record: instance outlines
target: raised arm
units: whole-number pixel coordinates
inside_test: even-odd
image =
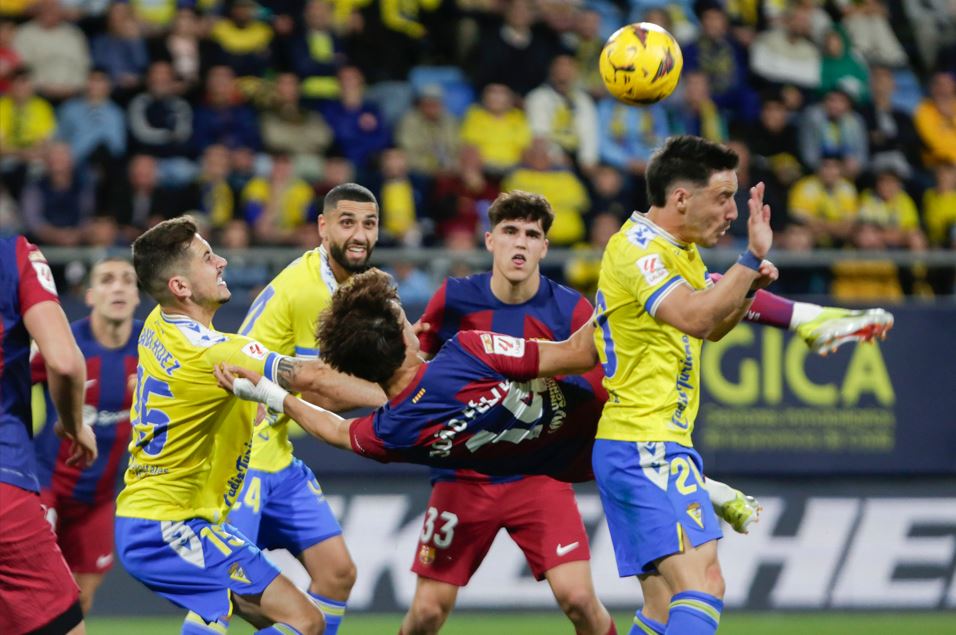
[[[770,225],[770,207],[763,203],[764,184],[760,183],[750,191],[748,229],[748,250],[741,257],[724,275],[718,283],[706,289],[696,290],[685,284],[679,284],[660,303],[653,317],[695,337],[715,341],[720,339],[744,317],[752,302],[751,291],[767,286],[779,276],[775,266],[764,260],[772,244],[772,231]]]

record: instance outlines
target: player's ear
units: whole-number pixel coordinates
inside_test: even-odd
[[[543,259],[547,256],[549,245],[549,241],[546,237],[543,242],[544,246],[541,258]]]
[[[167,287],[173,298],[179,301],[190,298],[191,296],[191,289],[187,280],[182,276],[172,276],[167,283]]]
[[[492,252],[493,250],[493,235],[491,231],[486,231],[484,236],[485,240],[485,246],[487,251]]]
[[[682,213],[686,212],[687,204],[691,194],[687,188],[681,186],[677,186],[671,192],[670,197],[676,209]]]
[[[317,218],[317,224],[320,241],[324,241],[326,236],[326,219],[324,213],[320,213]]]

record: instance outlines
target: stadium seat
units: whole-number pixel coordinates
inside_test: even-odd
[[[365,97],[377,105],[390,129],[394,129],[400,119],[411,107],[413,100],[413,88],[408,82],[398,81],[385,81],[368,86]]]
[[[893,73],[896,86],[896,90],[893,96],[892,101],[893,106],[901,109],[908,114],[912,114],[917,106],[924,96],[919,80],[911,70],[906,68],[897,70]]]
[[[427,85],[437,84],[442,87],[444,94],[445,107],[454,117],[462,118],[468,108],[475,100],[475,92],[462,70],[458,67],[446,66],[419,66],[412,69],[408,78],[415,93]]]

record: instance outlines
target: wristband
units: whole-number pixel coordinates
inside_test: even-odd
[[[749,249],[742,253],[741,253],[737,260],[737,264],[740,264],[755,271],[759,271],[762,260],[755,256]]]
[[[243,378],[234,379],[233,388],[234,394],[242,399],[262,403],[276,412],[284,413],[284,400],[288,392],[267,378],[262,377],[257,384],[253,384],[250,380]]]

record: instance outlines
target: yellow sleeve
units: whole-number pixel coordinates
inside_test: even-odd
[[[12,109],[10,97],[2,97],[0,100],[0,141],[4,147],[9,147],[9,133],[12,128]]]
[[[942,212],[942,208],[938,203],[938,195],[934,188],[930,188],[924,193],[923,202],[923,212],[929,238],[931,243],[935,245],[942,244],[944,237],[944,220]]]
[[[639,249],[629,246],[622,247],[618,261],[617,273],[623,286],[644,308],[653,317],[662,302],[679,284],[686,282],[675,266],[667,251],[654,243],[650,243],[646,249]]]
[[[256,202],[263,203],[268,200],[270,193],[270,187],[268,182],[259,176],[250,180],[243,189],[241,195],[242,202]]]
[[[899,226],[901,230],[911,231],[919,229],[919,218],[917,209],[914,201],[908,194],[902,193],[899,198]]]
[[[798,216],[817,217],[818,202],[817,189],[812,184],[804,179],[801,179],[791,188],[789,196],[789,205],[791,213]]]
[[[913,118],[914,125],[923,142],[935,159],[956,162],[956,134],[935,108],[927,99],[916,108]]]
[[[221,363],[238,366],[261,374],[271,380],[275,380],[275,374],[278,363],[281,356],[270,351],[256,340],[231,334],[225,341],[212,345],[203,351],[203,359],[214,367]]]
[[[36,119],[33,123],[34,128],[38,136],[37,141],[44,140],[50,137],[54,134],[56,127],[56,123],[55,112],[50,103],[45,100],[37,100],[33,115]]]

